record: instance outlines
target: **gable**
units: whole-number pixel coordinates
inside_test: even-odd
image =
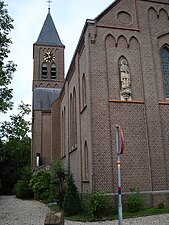
[[[94,19],[97,21],[97,26],[110,27],[115,28],[134,29],[138,30],[137,10],[136,4],[136,0],[117,0],[113,3],[99,15]]]

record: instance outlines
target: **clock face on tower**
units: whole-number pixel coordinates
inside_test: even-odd
[[[44,55],[44,60],[45,62],[49,62],[49,63],[53,61],[54,61],[55,57],[53,53],[49,52],[46,52]]]

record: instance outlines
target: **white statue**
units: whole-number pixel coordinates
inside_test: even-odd
[[[129,68],[127,64],[127,61],[124,59],[122,59],[120,65],[121,63],[120,67],[120,71],[121,87],[121,100],[131,100],[131,86],[130,73]]]

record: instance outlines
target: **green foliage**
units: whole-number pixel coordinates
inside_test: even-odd
[[[144,199],[138,194],[140,193],[135,193],[127,197],[125,202],[127,211],[130,212],[137,212],[142,209],[144,208]]]
[[[55,180],[61,184],[59,185],[62,185],[65,179],[66,175],[65,169],[61,161],[60,160],[56,160],[54,161],[53,161],[50,169],[52,178],[54,179],[52,180]]]
[[[61,209],[63,208],[63,204],[65,195],[66,190],[65,192],[66,188],[64,187],[62,188],[57,188],[55,193],[54,196],[55,199],[58,205]]]
[[[29,199],[33,198],[33,193],[30,188],[29,185],[32,174],[31,169],[30,167],[26,167],[22,169],[21,174],[21,181],[20,179],[16,185],[15,184],[14,191],[15,193],[17,198],[25,199]]]
[[[45,199],[47,195],[47,199],[49,197],[50,193],[51,176],[49,172],[45,170],[41,169],[37,171],[32,175],[32,177],[30,181],[30,187],[33,192],[37,195],[39,199]]]
[[[104,215],[104,217],[99,218],[95,218],[91,216],[91,214],[87,213],[89,214],[84,213],[78,214],[74,216],[70,216],[70,217],[65,216],[65,219],[73,221],[86,222],[103,221],[105,221],[110,220],[108,221],[117,220],[118,218],[118,212],[116,211],[111,210],[109,214]],[[164,214],[169,213],[169,208],[165,207],[161,209],[159,208],[145,208],[139,211],[134,213],[126,212],[124,210],[123,215],[123,219],[132,218],[142,217],[154,215]],[[58,212],[59,210],[57,207],[53,206],[52,205],[51,210]],[[92,222],[91,224],[93,224]]]
[[[74,183],[73,177],[69,170],[68,173],[66,181],[67,186],[66,187],[66,191],[63,205],[64,213],[68,216],[76,215],[76,214],[80,212],[82,207],[81,206],[81,200],[80,200],[78,191]]]
[[[17,198],[26,199],[32,199],[33,197],[33,193],[30,189],[29,186],[29,182],[23,180],[19,180],[17,184],[15,185],[14,190],[15,193]]]
[[[19,115],[15,115],[11,116],[11,121],[8,122],[6,121],[3,122],[0,127],[0,136],[1,140],[0,143],[0,174],[2,185],[2,192],[5,194],[11,194],[15,184],[21,179],[21,173],[22,169],[26,166],[30,166],[31,162],[31,140],[28,135],[30,122],[25,120],[24,116],[30,113],[30,109],[29,105],[25,104],[22,102],[18,109],[20,110],[18,114]],[[2,138],[4,138],[3,142]]]
[[[51,193],[52,193],[54,198],[59,206],[60,207],[62,208],[63,206],[64,197],[65,193],[65,180],[66,174],[65,169],[61,161],[57,160],[55,162],[54,160],[51,166],[51,172],[52,182],[50,187]]]
[[[2,193],[7,194],[11,194],[15,184],[21,179],[21,172],[24,167],[28,165],[30,166],[31,160],[31,139],[27,137],[27,138],[21,140],[13,138],[8,140],[9,141],[4,142],[2,146],[0,146],[0,174],[2,186]]]
[[[16,69],[16,65],[11,61],[10,61],[6,64],[4,63],[4,59],[7,58],[9,53],[10,53],[9,46],[12,42],[10,38],[8,36],[10,32],[13,28],[12,21],[13,23],[13,20],[9,15],[3,0],[0,0],[0,112],[4,112],[3,113],[7,112],[8,109],[12,109],[13,103],[10,101],[13,96],[12,95],[12,91],[14,90],[8,87],[13,77],[13,73],[14,73]]]
[[[50,190],[46,190],[41,193],[42,194],[37,195],[37,199],[41,200],[46,204],[52,202],[53,202],[53,199],[54,201],[52,194],[51,196]]]
[[[16,138],[20,140],[28,137],[28,135],[30,131],[30,125],[31,125],[30,121],[25,120],[25,116],[30,114],[31,111],[30,106],[29,104],[24,104],[22,101],[21,103],[18,107],[19,113],[16,115],[14,115],[10,116],[10,121],[6,121],[2,122],[1,126],[0,127],[0,137],[8,140],[12,138]]]
[[[86,197],[85,203],[85,207],[87,210],[88,211],[96,218],[102,217],[104,213],[106,208],[108,207],[108,201],[106,197],[103,193],[99,192],[94,192],[90,194]]]

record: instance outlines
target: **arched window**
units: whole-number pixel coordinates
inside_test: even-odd
[[[56,79],[56,67],[55,63],[52,63],[51,66],[51,79]]]
[[[62,142],[60,143],[62,143],[61,152],[61,158],[64,154],[64,113],[62,110],[62,127],[61,125],[62,130],[62,134],[61,138]]]
[[[64,109],[62,112],[62,151],[61,156],[65,156],[66,153],[65,148],[65,129],[66,131],[65,124],[65,106]]]
[[[76,148],[77,142],[77,118],[76,103],[76,92],[74,88],[73,95],[71,93],[70,98],[70,149],[72,150]]]
[[[86,104],[86,83],[85,74],[83,74],[82,83],[82,105],[83,109]]]
[[[87,181],[89,178],[89,165],[88,152],[88,148],[87,143],[85,140],[84,151],[84,177]]]
[[[161,49],[161,55],[162,71],[163,75],[164,87],[165,95],[166,99],[169,99],[169,49],[167,47],[163,47],[165,48]]]
[[[64,119],[63,122],[63,153],[65,156],[66,152],[66,117],[65,108],[64,106],[63,119]]]
[[[41,74],[42,79],[47,79],[47,65],[48,64],[44,63],[42,65],[42,76]]]
[[[74,139],[73,137],[74,141],[73,139],[74,144],[73,142],[74,146],[75,147],[77,143],[77,117],[76,102],[76,92],[74,87],[73,98],[73,112],[74,110],[73,115],[74,118],[73,119],[73,123],[74,135]]]
[[[71,151],[74,146],[73,145],[73,137],[74,135],[73,136],[74,131],[73,126],[74,128],[73,123],[73,119],[74,117],[73,112],[74,114],[73,105],[73,98],[71,93],[70,98],[70,143],[69,141],[70,145],[70,149]]]

